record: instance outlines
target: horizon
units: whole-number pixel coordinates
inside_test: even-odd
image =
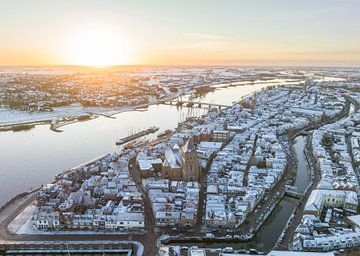
[[[201,0],[196,2],[176,1],[169,2],[161,0],[149,2],[141,0],[120,2],[112,0],[101,1],[91,0],[62,1],[56,0],[50,2],[42,0],[27,1],[23,0],[5,0],[0,3],[0,23],[4,26],[0,33],[0,66],[95,66],[99,67],[120,66],[141,66],[146,65],[169,66],[264,66],[355,67],[360,65],[360,18],[357,13],[360,7],[360,1],[347,0],[265,1],[239,1],[229,0],[225,2],[217,1],[208,2]]]
[[[226,67],[245,68],[331,68],[336,68],[353,69],[360,68],[360,64],[352,65],[354,66],[348,65],[328,65],[324,64],[314,65],[269,65],[257,65],[235,64],[232,65],[228,64],[167,64],[130,64],[120,65],[98,66],[82,65],[60,64],[40,64],[36,65],[0,65],[0,68],[5,68],[28,67],[36,67],[40,68],[51,67],[55,67],[80,68],[84,68],[102,70],[113,68],[139,67],[165,67],[163,68],[172,67],[178,67],[182,68],[191,67],[215,67],[222,68],[220,67],[228,68]]]

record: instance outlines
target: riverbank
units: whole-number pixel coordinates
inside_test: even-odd
[[[176,93],[172,93],[163,98],[144,104],[113,108],[93,107],[88,107],[74,106],[54,108],[54,112],[27,112],[10,109],[0,109],[0,132],[7,131],[24,131],[35,128],[35,126],[42,125],[50,125],[50,129],[56,132],[61,132],[59,128],[82,121],[80,117],[86,115],[90,115],[89,120],[98,118],[100,116],[115,118],[116,115],[126,112],[139,111],[146,109],[153,105],[157,105],[164,101],[174,100],[180,97],[185,97],[185,99],[193,97],[192,92],[189,88],[185,89],[180,88]],[[210,87],[215,89],[199,96],[198,95],[193,99],[198,99],[208,95],[213,95],[217,90],[230,89],[240,87],[253,87],[255,89],[239,97],[237,101],[231,102],[233,104],[238,102],[249,96],[256,91],[273,84],[290,84],[299,83],[298,81],[290,80],[278,80],[274,81],[270,80],[252,82],[239,80],[229,83],[211,84],[207,84],[195,87],[194,89],[205,87]],[[70,120],[61,120],[65,118]],[[212,101],[212,97],[210,97],[210,101]]]
[[[109,109],[99,108],[98,109],[90,108],[76,107],[62,108],[55,113],[51,112],[42,112],[32,113],[16,111],[9,109],[3,109],[0,112],[0,116],[1,120],[0,125],[0,132],[9,131],[24,131],[29,130],[33,128],[38,125],[50,125],[50,129],[58,132],[61,127],[78,122],[91,120],[97,118],[99,116],[103,116],[111,118],[115,115],[125,112],[130,111],[136,111],[137,109],[146,108],[152,104],[141,104],[143,105],[130,106],[118,108]],[[18,116],[18,120],[14,120],[17,118]]]

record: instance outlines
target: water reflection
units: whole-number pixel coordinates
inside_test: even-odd
[[[297,166],[296,177],[295,181],[293,185],[297,188],[298,193],[303,193],[309,184],[311,180],[311,173],[307,163],[307,160],[305,156],[304,151],[306,144],[307,140],[307,136],[299,136],[295,138],[293,143],[293,147],[297,161]]]

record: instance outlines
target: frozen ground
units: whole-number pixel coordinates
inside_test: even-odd
[[[0,126],[11,125],[25,123],[36,122],[56,120],[64,116],[78,116],[84,114],[85,112],[84,108],[80,107],[60,107],[54,109],[54,112],[29,112],[9,109],[7,108],[0,108]]]
[[[31,216],[32,216],[35,209],[35,205],[30,205],[27,207],[9,224],[8,229],[10,233],[17,234],[28,234],[32,232],[34,228],[32,227],[31,220]]]
[[[55,120],[55,121],[65,116],[80,116],[86,113],[103,114],[111,116],[120,112],[134,109],[134,107],[107,108],[100,108],[96,107],[90,108],[86,108],[79,106],[70,106],[68,107],[62,107],[54,108],[54,112],[29,112],[9,109],[7,108],[0,108],[0,126],[8,126],[12,125],[28,123],[43,122]]]

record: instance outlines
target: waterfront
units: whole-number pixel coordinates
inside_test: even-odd
[[[142,111],[133,111],[125,112],[115,115],[116,119],[111,119],[103,116],[89,121],[70,124],[61,128],[65,132],[59,133],[51,131],[48,125],[39,125],[32,129],[18,132],[9,131],[0,133],[0,159],[1,163],[0,176],[0,205],[4,204],[15,195],[38,187],[53,181],[55,175],[67,169],[109,152],[119,149],[115,145],[115,140],[129,134],[155,125],[160,128],[159,132],[177,127],[178,122],[184,121],[188,116],[200,116],[208,111],[204,109],[159,105],[152,105]],[[215,102],[230,105],[235,99],[239,100],[244,96],[268,86],[284,84],[285,80],[278,80],[274,82],[270,80],[266,82],[256,83],[231,87],[221,88],[202,96],[201,101],[210,103]]]
[[[153,126],[160,126],[160,132],[166,129],[174,129],[179,121],[183,121],[190,116],[199,116],[207,112],[207,109],[189,108],[179,108],[175,106],[153,105],[141,111],[133,111],[117,114],[115,119],[103,117],[86,122],[73,123],[62,128],[64,133],[52,133],[47,126],[42,125],[28,131],[0,133],[0,138],[6,134],[11,136],[4,137],[3,152],[2,156],[7,170],[17,170],[12,172],[5,172],[1,177],[3,185],[1,189],[4,195],[8,196],[8,200],[13,195],[52,181],[54,176],[65,169],[69,168],[105,153],[117,150],[114,143],[116,139],[129,133]],[[265,222],[251,242],[243,243],[226,243],[226,245],[239,249],[255,248],[261,251],[268,251],[274,246],[296,204],[294,199],[284,198]],[[202,102],[213,102],[217,96],[220,103],[231,105],[234,100],[235,94],[238,99],[254,91],[273,84],[262,83],[251,86],[244,86],[221,88],[200,98]],[[294,140],[295,155],[299,164],[295,184],[300,189],[305,189],[309,182],[309,170],[306,164],[303,150],[306,143],[306,136],[299,136]],[[208,247],[223,247],[224,243],[214,243]],[[1,204],[7,201],[3,196]],[[33,183],[27,183],[30,179]],[[9,188],[16,190],[12,192]]]

